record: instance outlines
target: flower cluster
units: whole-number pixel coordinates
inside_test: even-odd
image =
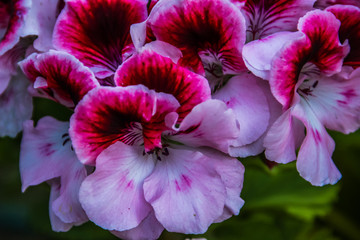
[[[152,0],[15,0],[0,2],[0,136],[14,136],[23,129],[20,157],[20,170],[23,190],[46,181],[51,185],[50,206],[50,218],[53,231],[66,231],[89,220],[122,239],[157,239],[164,229],[175,232],[197,234],[204,233],[212,223],[219,222],[238,214],[244,203],[240,196],[243,184],[244,168],[237,158],[257,155],[264,152],[267,159],[279,163],[286,163],[296,160],[299,174],[313,185],[335,184],[342,176],[331,159],[335,144],[325,128],[346,133],[356,131],[360,125],[360,3],[355,0]],[[68,122],[62,122],[47,115],[35,124],[31,119],[32,110],[31,97],[47,98],[65,106],[74,112]]]

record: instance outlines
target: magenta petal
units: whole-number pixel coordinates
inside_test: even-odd
[[[240,127],[232,111],[226,107],[226,104],[217,100],[209,100],[194,107],[187,117],[181,123],[177,133],[174,136],[168,137],[172,140],[180,142],[188,146],[195,147],[206,146],[214,148],[227,153],[230,142],[238,137],[239,133],[239,129]]]
[[[314,7],[322,9],[326,8],[326,7],[338,4],[345,5],[353,5],[359,7],[360,7],[360,2],[357,0],[317,0],[314,5]]]
[[[326,10],[332,13],[341,21],[341,25],[339,31],[340,42],[345,42],[343,41],[348,40],[350,47],[350,52],[344,60],[344,65],[348,65],[356,68],[360,67],[360,25],[358,24],[360,21],[360,3],[358,3],[359,7],[351,6],[344,6],[338,5],[327,8]]]
[[[231,145],[236,147],[248,144],[253,142],[259,138],[264,133],[267,128],[270,114],[266,97],[264,91],[257,85],[257,81],[262,81],[250,73],[245,72],[231,78],[227,84],[220,90],[213,95],[214,98],[221,100],[226,103],[227,107],[233,110],[235,117],[240,125],[240,133],[235,141],[233,141]]]
[[[301,102],[295,106],[293,114],[306,125],[307,133],[298,153],[297,168],[301,176],[315,186],[322,186],[326,184],[334,184],[341,178],[341,174],[335,165],[331,158],[333,152],[335,147],[335,143],[318,120],[312,109],[307,105],[306,100],[301,100]]]
[[[328,75],[330,75],[341,71],[342,66],[344,58],[349,52],[349,47],[347,44],[341,45],[339,38],[338,33],[340,26],[340,21],[332,14],[325,11],[315,10],[310,12],[309,12],[303,17],[299,20],[298,29],[303,32],[307,35],[311,42],[311,46],[312,56],[308,56],[311,62],[315,64],[321,71]]]
[[[156,217],[166,230],[175,232],[199,234],[205,232],[211,223],[212,223],[222,214],[224,207],[226,194],[226,190],[223,182],[212,163],[216,161],[208,157],[198,152],[185,150],[169,149],[169,154],[160,161],[157,162],[154,172],[145,180],[143,187],[146,201],[149,202],[154,209]],[[224,159],[216,159],[217,162]]]
[[[95,172],[88,176],[84,181],[81,186],[79,195],[81,203],[90,220],[105,229],[120,231],[128,230],[138,226],[151,211],[151,206],[144,200],[143,185],[143,181],[154,169],[154,161],[151,154],[143,156],[143,147],[130,146],[120,142],[117,142],[102,152],[97,159]]]
[[[146,50],[128,59],[117,71],[115,75],[115,81],[118,86],[125,86],[142,84],[149,88],[154,90],[157,92],[163,92],[173,95],[181,105],[177,111],[181,120],[189,113],[194,106],[206,100],[210,99],[210,90],[208,82],[205,78],[177,65],[168,58],[149,50]]]
[[[87,1],[77,0],[71,0],[66,2],[65,8],[60,15],[55,27],[54,34],[54,44],[57,49],[64,50],[78,58],[86,66],[90,67],[97,77],[104,78],[112,75],[125,59],[123,55],[127,49],[131,46],[130,25],[144,21],[147,16],[146,1],[138,0],[111,0],[107,1],[91,0]]]
[[[118,231],[111,231],[111,233],[120,238],[130,240],[155,240],[159,238],[164,228],[157,220],[153,211],[151,211],[147,217],[136,227],[132,229],[120,232]]]
[[[75,154],[71,149],[71,143],[68,134],[69,122],[60,122],[51,117],[44,117],[38,121],[37,127],[33,127],[33,121],[29,120],[24,123],[24,131],[21,145],[20,160],[20,170],[23,192],[28,186],[36,185],[53,178],[58,177],[67,172],[69,167],[73,166],[73,163],[78,161]]]
[[[213,56],[212,63],[220,62],[225,72],[237,72],[244,69],[244,65],[241,56],[241,50],[245,40],[245,21],[239,10],[232,4],[228,1],[224,0],[215,1],[209,0],[196,1],[182,0],[161,5],[151,12],[148,22],[149,26],[158,40],[170,43],[181,50],[183,54],[183,57],[178,64],[188,67],[199,74],[204,74],[204,69],[201,61],[205,59],[198,55],[202,52],[209,56]]]
[[[25,17],[28,13],[31,6],[31,0],[13,0],[9,1],[4,1],[0,2],[0,45],[0,56],[15,46],[19,40],[22,35],[23,37],[23,32]]]
[[[313,9],[313,5],[316,0],[268,0],[264,1],[254,0],[247,0],[245,4],[241,9],[246,19],[247,27],[247,40],[248,42],[253,40],[260,39],[277,32],[284,31],[296,31],[296,27],[299,19],[301,17],[307,12]]]
[[[0,137],[7,136],[14,137],[22,130],[24,121],[30,119],[32,115],[33,106],[32,103],[32,98],[27,91],[29,85],[28,81],[23,74],[17,72],[17,76],[13,76],[9,84],[4,92],[0,96]]]
[[[19,64],[23,71],[30,80],[30,81],[34,82],[34,87],[39,89],[50,97],[69,107],[74,107],[82,98],[87,92],[96,87],[100,85],[99,84],[92,72],[73,56],[64,52],[54,51],[50,51],[42,54],[38,54],[34,53],[24,60],[19,63]],[[42,81],[41,85],[39,86],[40,81]]]
[[[179,105],[175,98],[168,94],[154,92],[141,85],[136,86],[120,87],[99,87],[89,92],[77,106],[74,114],[71,119],[70,133],[73,143],[74,148],[81,162],[88,164],[94,165],[96,157],[105,149],[109,146],[118,141],[131,145],[145,143],[145,151],[150,151],[157,147],[161,147],[161,134],[166,128],[164,121],[166,114],[170,112],[176,111]]]

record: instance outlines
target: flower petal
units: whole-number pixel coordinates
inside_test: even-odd
[[[359,7],[360,7],[360,2],[357,0],[317,0],[314,5],[314,7],[318,8],[323,9],[329,6],[338,4],[347,5],[353,5]]]
[[[39,184],[43,182],[60,176],[64,174],[72,167],[74,162],[78,162],[75,154],[71,149],[71,142],[68,135],[69,122],[60,122],[51,117],[44,117],[38,121],[37,127],[33,127],[33,121],[29,120],[25,122],[20,154],[20,171],[22,183],[22,191],[25,191],[27,187]]]
[[[1,18],[0,23],[0,56],[15,46],[23,35],[22,31],[24,27],[24,21],[25,17],[28,13],[31,6],[31,0],[14,0],[10,1],[2,1],[0,4],[0,14]]]
[[[159,238],[164,228],[157,220],[155,216],[154,211],[151,211],[147,217],[136,227],[132,229],[120,232],[118,231],[111,231],[111,233],[118,237],[123,239],[134,240],[155,240]]]
[[[90,220],[105,229],[120,231],[128,230],[137,227],[151,211],[151,206],[144,200],[143,185],[143,180],[154,170],[154,161],[151,155],[147,155],[143,156],[143,148],[141,147],[127,145],[121,142],[116,142],[101,153],[97,159],[95,172],[88,176],[83,182],[81,186],[79,195],[81,203]]]
[[[205,78],[177,65],[168,58],[149,50],[144,50],[144,51],[130,58],[121,66],[120,66],[115,75],[115,81],[118,86],[125,86],[142,84],[149,88],[154,90],[157,92],[163,92],[173,95],[181,105],[177,111],[179,114],[179,120],[182,120],[191,110],[196,105],[206,100],[210,99],[210,89],[207,81]]]
[[[341,178],[341,174],[332,161],[331,156],[335,148],[335,144],[331,137],[327,133],[325,129],[318,120],[312,109],[307,105],[306,100],[301,99],[299,104],[296,105],[293,112],[294,116],[303,122],[306,127],[307,133],[298,153],[297,168],[301,176],[315,186],[322,186],[326,184],[334,184]]]
[[[307,12],[313,9],[313,5],[316,0],[269,0],[265,1],[251,0],[247,0],[245,4],[241,9],[244,14],[246,20],[247,28],[247,42],[254,40],[263,38],[274,33],[282,31],[296,31],[296,27],[299,19],[301,17]]]
[[[96,157],[105,149],[117,141],[121,141],[130,145],[144,143],[146,151],[150,151],[157,147],[161,147],[161,134],[166,128],[164,123],[164,119],[167,113],[175,111],[179,105],[175,98],[168,94],[154,92],[141,85],[136,86],[120,87],[99,87],[89,92],[77,106],[70,122],[70,133],[73,143],[74,148],[81,162],[87,164],[94,165]]]
[[[267,128],[270,115],[267,100],[264,91],[258,86],[257,81],[262,81],[250,73],[245,72],[243,73],[232,77],[224,87],[213,95],[214,98],[221,100],[226,103],[227,107],[233,110],[236,119],[240,125],[240,133],[236,140],[232,141],[231,145],[237,147],[251,143],[255,141],[264,133]]]
[[[166,230],[175,232],[199,234],[205,232],[211,223],[221,215],[223,211],[225,202],[226,190],[221,178],[217,172],[212,162],[215,161],[199,152],[185,150],[169,149],[169,154],[160,161],[157,162],[154,172],[144,181],[144,192],[146,201],[150,203],[154,209],[156,217]],[[224,160],[222,159],[215,159],[218,161]]]
[[[60,15],[55,26],[54,35],[54,44],[57,49],[66,51],[76,57],[93,71],[97,77],[104,78],[113,74],[117,68],[125,60],[123,55],[132,45],[129,31],[132,24],[144,21],[147,16],[146,2],[141,0],[111,0],[107,1],[91,0],[87,1],[79,0],[71,0],[66,2],[65,8]]]
[[[339,31],[339,36],[342,43],[347,39],[349,43],[350,47],[350,51],[344,60],[344,65],[348,65],[356,68],[360,67],[360,44],[359,46],[360,38],[360,25],[358,24],[360,21],[360,2],[359,7],[351,6],[344,6],[338,5],[327,8],[326,10],[332,13],[341,21],[341,25]]]
[[[55,51],[49,50],[51,51],[41,54],[34,53],[24,60],[19,63],[19,64],[23,71],[30,80],[30,81],[34,82],[34,87],[39,89],[53,99],[68,107],[74,107],[82,98],[87,92],[100,85],[95,78],[94,74],[78,60],[71,55],[63,52]],[[40,86],[38,84],[42,82]]]
[[[195,147],[206,146],[214,148],[227,153],[230,142],[238,137],[240,128],[239,124],[236,120],[232,110],[228,109],[223,102],[216,100],[209,100],[196,106],[193,109],[181,123],[177,133],[173,136],[169,136],[169,139],[176,141],[191,147]]]
[[[245,41],[245,21],[239,10],[232,4],[228,1],[224,0],[215,1],[209,0],[196,1],[186,0],[178,0],[161,6],[152,11],[148,20],[148,24],[157,39],[171,44],[180,49],[183,53],[183,57],[178,64],[188,67],[199,74],[204,74],[204,69],[201,61],[204,60],[200,55],[211,57],[211,62],[215,63],[220,62],[223,68],[224,73],[237,72],[244,69],[244,65],[241,56],[242,47]]]
[[[32,103],[32,99],[27,90],[29,83],[23,74],[17,72],[17,76],[13,76],[6,90],[0,96],[0,137],[7,136],[14,137],[22,130],[24,121],[30,119],[32,114],[33,107]]]

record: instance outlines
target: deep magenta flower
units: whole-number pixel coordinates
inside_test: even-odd
[[[326,131],[325,127],[345,133],[353,132],[360,127],[360,104],[359,71],[347,66],[343,67],[344,60],[348,55],[350,48],[347,41],[342,44],[339,39],[340,22],[333,14],[328,11],[315,10],[308,13],[299,20],[298,28],[299,32],[294,33],[284,32],[274,34],[264,39],[252,42],[245,46],[245,57],[247,64],[254,72],[268,79],[274,96],[283,106],[284,112],[272,126],[265,139],[266,155],[268,159],[282,163],[286,163],[296,159],[295,149],[300,146],[297,158],[297,167],[301,176],[315,185],[334,184],[342,177],[331,158],[335,145],[333,141]],[[269,57],[261,58],[264,52],[269,53]],[[304,139],[304,125],[306,129],[306,135]]]

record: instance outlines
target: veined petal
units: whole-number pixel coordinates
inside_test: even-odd
[[[145,217],[143,221],[136,227],[132,229],[124,231],[118,232],[120,231],[111,231],[111,233],[118,237],[122,239],[135,240],[155,240],[159,238],[164,228],[158,221],[155,216],[154,211],[151,211],[147,217]]]
[[[288,109],[276,120],[269,130],[264,140],[265,155],[268,160],[274,161],[280,163],[287,163],[296,160],[296,149],[300,146],[301,142],[304,138],[304,128],[301,122],[296,119],[292,117],[292,109]]]
[[[307,12],[313,9],[313,5],[316,0],[246,0],[245,5],[241,9],[245,17],[247,26],[247,42],[254,40],[263,38],[274,33],[282,31],[296,31],[296,27],[299,19],[301,17]]]
[[[120,66],[115,75],[115,81],[118,86],[125,86],[141,84],[158,92],[164,92],[172,95],[177,99],[180,104],[180,106],[177,111],[179,115],[179,120],[181,120],[190,112],[193,107],[202,102],[211,98],[209,85],[205,78],[177,65],[168,58],[149,50],[144,50],[139,54],[135,55],[127,60],[122,66]]]
[[[51,51],[41,54],[34,53],[24,60],[19,63],[20,66],[28,78],[34,83],[34,87],[40,90],[51,98],[68,107],[74,107],[82,98],[87,92],[100,85],[99,84],[93,73],[78,60],[71,55],[63,52],[55,51],[49,50]]]
[[[24,18],[28,13],[31,6],[31,0],[14,0],[10,1],[4,1],[0,2],[0,17],[1,15],[0,24],[0,56],[4,54],[7,51],[14,47],[17,43],[22,35],[22,31],[24,26]]]
[[[227,107],[233,110],[236,119],[240,125],[240,132],[236,140],[232,141],[231,145],[237,147],[251,143],[255,141],[264,133],[267,128],[270,115],[267,100],[264,91],[257,85],[257,81],[262,81],[250,73],[245,72],[231,78],[225,86],[213,95],[213,98],[221,100],[226,103]]]
[[[322,72],[328,75],[340,72],[343,62],[344,58],[349,52],[349,46],[346,44],[343,45],[340,43],[338,34],[340,26],[340,21],[332,14],[325,11],[316,10],[309,12],[303,17],[299,20],[298,29],[303,32],[307,35],[311,42],[311,49],[313,56],[311,56],[310,61],[316,65]]]
[[[69,122],[60,122],[51,117],[45,117],[40,119],[35,128],[33,125],[33,121],[29,120],[24,123],[24,131],[21,145],[20,158],[20,171],[22,183],[22,191],[25,191],[27,187],[39,184],[45,181],[61,176],[66,173],[73,164],[78,162],[77,158],[71,147],[71,142],[68,134]]]
[[[18,72],[16,76],[13,76],[9,84],[4,92],[0,96],[0,137],[7,136],[14,137],[22,130],[24,121],[30,119],[32,114],[33,107],[32,102],[32,98],[27,91],[29,85],[28,81],[22,73]]]
[[[76,57],[93,71],[97,77],[104,78],[114,74],[119,65],[125,60],[123,54],[128,54],[127,52],[132,46],[131,39],[129,31],[132,24],[141,22],[145,20],[147,16],[146,2],[141,0],[109,0],[107,1],[93,0],[86,1],[82,0],[71,0],[66,2],[65,8],[60,15],[55,26],[54,35],[54,44],[57,49],[66,51]]]
[[[176,110],[180,105],[173,96],[163,93],[157,93],[141,85],[136,86],[120,87],[99,87],[89,92],[77,106],[75,112],[70,121],[70,133],[73,143],[74,148],[81,162],[88,164],[94,165],[96,157],[105,149],[109,146],[118,141],[131,145],[145,143],[145,151],[151,151],[157,147],[161,147],[161,134],[166,128],[164,121],[165,115]]]
[[[218,100],[209,100],[196,106],[193,109],[185,118],[181,123],[177,133],[173,136],[169,136],[169,139],[176,141],[191,147],[195,147],[206,146],[214,148],[227,153],[231,141],[237,138],[241,127],[235,118],[233,111],[227,108],[226,104]]]
[[[210,65],[215,64],[221,64],[224,73],[231,73],[240,71],[244,69],[244,65],[241,56],[242,47],[245,41],[245,21],[239,10],[230,2],[226,0],[218,0],[214,1],[210,0],[195,1],[191,0],[180,0],[161,5],[152,12],[148,20],[148,25],[157,39],[163,41],[170,43],[181,50],[183,54],[183,58],[181,58],[179,64],[187,67],[200,74],[204,74],[204,68],[202,64],[204,61]]]
[[[150,203],[154,210],[157,219],[168,231],[197,234],[205,232],[211,223],[213,223],[223,212],[225,202],[226,190],[223,182],[220,176],[217,172],[213,164],[208,164],[216,161],[198,152],[185,150],[169,149],[169,154],[160,161],[158,161],[152,174],[146,178],[143,187],[146,201]],[[219,161],[224,159],[215,159]]]
[[[344,60],[344,65],[348,65],[356,68],[360,67],[360,25],[358,24],[360,21],[360,2],[358,2],[358,7],[352,6],[346,6],[338,5],[327,8],[326,10],[334,14],[341,22],[339,33],[339,38],[342,43],[347,40],[350,46],[350,51]]]
[[[127,145],[121,142],[116,142],[101,153],[97,159],[95,171],[84,180],[81,186],[79,195],[81,203],[90,220],[105,229],[120,231],[128,230],[137,227],[149,214],[152,209],[149,203],[145,202],[143,190],[143,180],[153,171],[155,163],[151,155],[143,155],[143,148],[141,147]]]
[[[348,134],[348,133],[356,131],[360,126],[360,69],[353,72],[348,79],[340,76],[342,75],[333,75],[332,77],[328,77],[321,75],[317,76],[317,78],[309,80],[306,82],[302,83],[298,90],[300,95],[309,103],[314,114],[325,127]],[[306,93],[307,90],[311,92]]]
[[[298,153],[297,164],[297,168],[301,176],[315,186],[322,186],[326,184],[334,184],[341,178],[341,174],[332,161],[331,157],[335,147],[335,143],[318,120],[312,109],[304,99],[301,99],[299,103],[294,108],[293,115],[303,122],[306,127],[307,133]]]
[[[314,5],[314,7],[322,9],[326,8],[326,7],[339,4],[344,5],[353,5],[359,7],[360,7],[360,2],[357,0],[317,0]]]

